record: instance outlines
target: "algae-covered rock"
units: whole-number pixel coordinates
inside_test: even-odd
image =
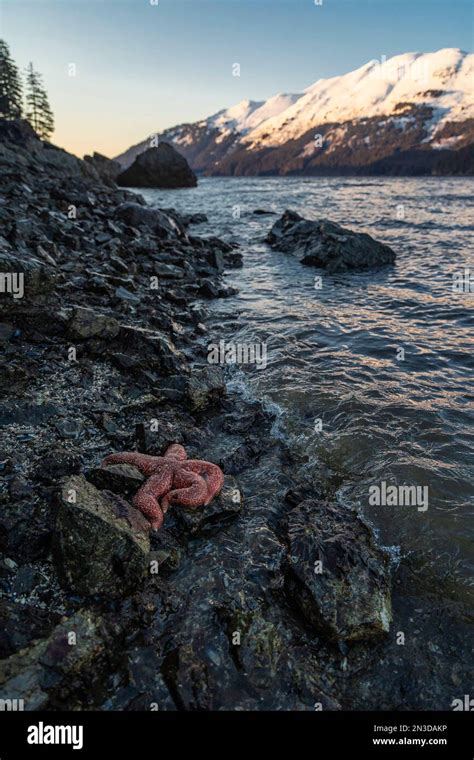
[[[87,339],[93,337],[108,339],[116,337],[118,335],[120,328],[119,324],[115,318],[111,316],[98,313],[92,309],[81,307],[76,307],[73,312],[72,317],[69,323],[69,332],[72,338]]]
[[[108,491],[99,491],[82,476],[74,476],[62,482],[57,515],[55,543],[55,559],[62,583],[77,593],[85,595],[102,594],[117,596],[133,590],[142,582],[148,563],[150,525],[144,516],[121,497]]]
[[[353,512],[335,504],[308,499],[293,510],[289,518],[289,563],[291,570],[289,585],[293,597],[305,616],[319,631],[335,640],[359,640],[387,633],[391,622],[391,604],[389,556],[374,540],[371,529]]]
[[[28,647],[12,655],[1,663],[0,674],[0,699],[7,709],[12,709],[11,704],[20,703],[23,709],[27,711],[56,707],[58,703],[80,693],[81,689],[87,687],[89,694],[93,690],[94,681],[100,677],[100,665],[106,666],[108,655],[107,641],[110,635],[101,617],[90,611],[81,610],[64,620],[54,628],[50,635],[33,643]],[[50,705],[51,699],[56,704]],[[67,701],[69,708],[72,702]]]

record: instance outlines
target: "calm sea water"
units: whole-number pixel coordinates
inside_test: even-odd
[[[322,477],[332,478],[341,504],[357,504],[376,527],[383,542],[419,563],[421,582],[436,589],[441,583],[453,598],[464,601],[473,591],[474,419],[473,292],[453,292],[453,277],[469,268],[474,280],[472,237],[474,226],[473,181],[462,179],[338,179],[221,178],[201,180],[197,189],[174,191],[146,191],[148,203],[185,212],[205,212],[210,222],[191,229],[195,235],[214,235],[240,243],[245,268],[228,273],[227,283],[240,289],[237,296],[211,303],[210,340],[250,344],[266,343],[268,367],[229,367],[230,380],[236,388],[265,400],[278,415],[274,430],[321,464]],[[325,217],[390,244],[397,253],[396,266],[363,273],[329,275],[322,271],[301,265],[292,256],[272,251],[261,241],[277,217],[253,215],[257,207],[281,213],[288,207],[311,219]],[[428,510],[421,512],[414,506],[370,506],[369,486],[382,483],[428,487]],[[314,288],[317,275],[322,275],[322,288]]]

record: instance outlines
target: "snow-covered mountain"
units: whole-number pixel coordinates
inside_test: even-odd
[[[224,136],[233,131],[237,131],[241,134],[245,134],[256,129],[270,119],[276,118],[299,100],[303,96],[300,94],[279,94],[266,101],[253,101],[245,100],[230,108],[222,111],[207,120],[208,125],[219,129]]]
[[[279,94],[263,102],[245,100],[202,121],[178,126],[163,132],[159,139],[169,141],[187,158],[194,170],[210,174],[302,174],[365,173],[415,174],[428,173],[474,173],[474,56],[453,47],[431,53],[408,53],[385,60],[374,60],[345,75],[319,80],[299,94]],[[149,146],[149,138],[116,158],[125,167],[139,154]]]

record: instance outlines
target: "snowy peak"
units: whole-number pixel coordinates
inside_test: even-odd
[[[246,128],[248,121],[251,117],[264,103],[264,101],[259,101],[243,100],[231,108],[220,111],[201,123],[213,127],[225,130],[231,130],[239,132],[243,132]]]
[[[452,121],[474,117],[473,77],[474,67],[474,55],[452,48],[425,54],[411,53],[395,56],[389,59],[374,60],[345,75],[320,80],[306,89],[302,97],[284,111],[262,123],[245,138],[252,145],[277,145],[296,138],[314,126],[330,123],[391,114],[400,109],[400,104],[410,103],[426,105],[435,108],[438,117],[432,127],[438,127],[448,119]]]
[[[296,102],[301,96],[301,94],[279,94],[266,101],[258,101],[244,100],[229,109],[223,110],[201,123],[216,128],[225,133],[233,132],[237,132],[242,135],[258,127],[267,120],[271,118],[276,117]]]

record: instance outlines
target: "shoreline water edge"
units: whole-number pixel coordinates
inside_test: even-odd
[[[378,541],[371,526],[355,510],[337,503],[334,483],[320,472],[319,466],[272,434],[274,418],[260,401],[247,398],[226,386],[223,365],[228,344],[209,339],[216,360],[204,361],[202,346],[207,337],[207,301],[236,294],[225,282],[225,271],[243,265],[238,247],[216,238],[200,238],[193,233],[200,219],[148,206],[138,194],[118,188],[95,167],[41,141],[23,124],[1,124],[0,271],[4,285],[0,303],[2,418],[0,550],[0,699],[21,702],[24,710],[334,710],[451,709],[451,698],[468,692],[468,667],[461,652],[455,674],[448,663],[440,667],[422,632],[432,630],[435,608],[423,610],[409,660],[402,655],[401,637],[418,604],[403,592],[410,577],[409,563],[400,565]],[[172,505],[159,532],[130,504],[144,477],[131,465],[100,466],[105,455],[122,450],[160,456],[172,442],[185,446],[190,458],[214,462],[225,474],[223,490],[211,503],[194,511]],[[447,647],[457,646],[448,613],[436,625]],[[267,359],[255,349],[254,361],[264,367]]]

